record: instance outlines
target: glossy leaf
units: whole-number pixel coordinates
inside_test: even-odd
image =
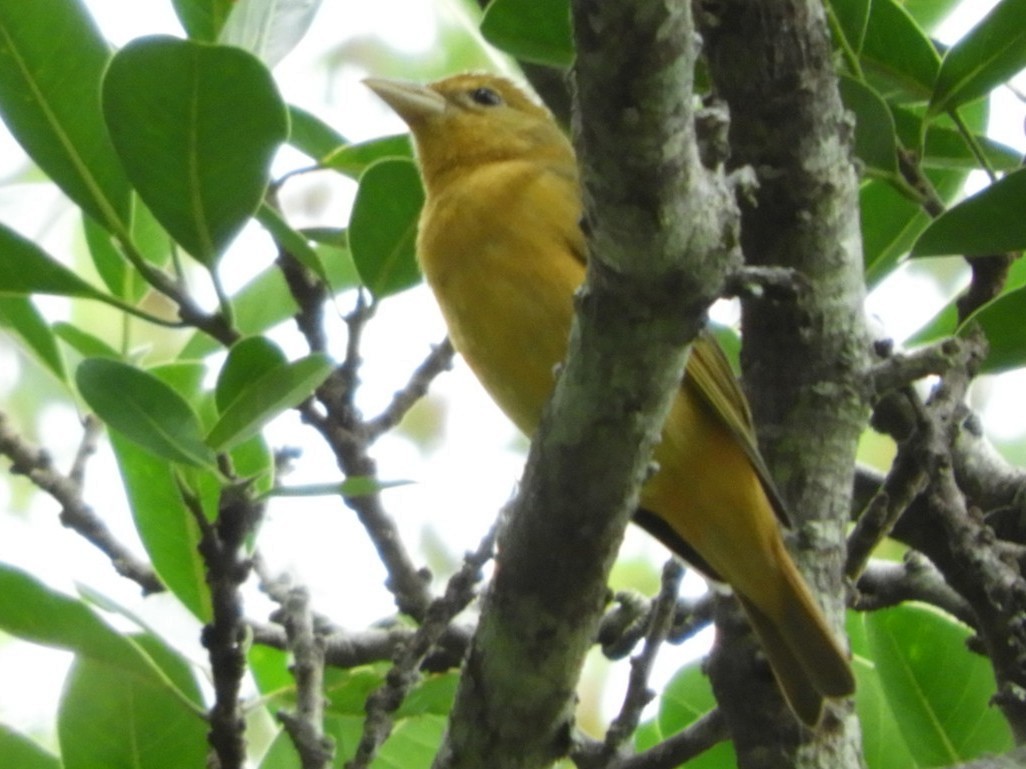
[[[316,251],[304,236],[292,228],[279,212],[266,203],[262,203],[257,212],[257,219],[270,234],[279,248],[287,252],[322,280],[327,281],[327,273]]]
[[[289,134],[288,143],[311,158],[318,161],[340,148],[348,145],[347,140],[331,126],[312,113],[294,105],[288,105],[289,120],[291,129]]]
[[[22,769],[61,769],[61,762],[59,758],[46,750],[27,736],[18,732],[4,724],[0,724],[0,765]]]
[[[1026,249],[1026,168],[1010,174],[942,214],[919,237],[912,251],[912,256],[955,255],[981,255]]]
[[[917,205],[901,195],[883,180],[872,180],[862,185],[860,192],[860,206],[865,264],[865,278],[870,289],[888,275],[908,252],[919,235],[931,222],[930,217]],[[947,201],[960,189],[965,177],[965,172],[939,169],[930,169],[927,175],[942,200]]]
[[[52,329],[29,297],[0,295],[0,325],[14,333],[37,360],[62,383],[67,379],[65,364]]]
[[[954,129],[931,125],[927,131],[924,154],[922,160],[923,166],[927,168],[949,168],[967,170],[975,170],[979,168],[979,163],[975,155],[970,151],[962,135]],[[1000,172],[1012,171],[1022,165],[1022,154],[1013,148],[984,136],[976,135],[975,138],[988,162],[993,169]]]
[[[103,112],[121,162],[143,200],[173,238],[210,269],[257,208],[266,189],[270,159],[288,133],[285,107],[268,72],[254,57],[238,49],[156,36],[133,40],[114,57],[103,83]]]
[[[0,117],[39,167],[77,204],[111,231],[125,231],[128,217],[130,187],[116,156],[102,120],[99,96],[101,78],[110,58],[109,48],[80,0],[34,0],[30,2],[0,2]]]
[[[212,607],[204,576],[204,565],[197,548],[201,534],[192,514],[183,501],[173,468],[168,462],[148,452],[118,433],[112,433],[110,439],[124,485],[136,529],[157,574],[168,588],[188,610],[203,623],[212,618]]]
[[[217,40],[233,8],[237,4],[237,0],[171,0],[180,22],[190,38],[197,41],[213,43]]]
[[[369,141],[338,147],[323,158],[322,162],[325,166],[344,174],[357,180],[373,163],[386,158],[413,158],[413,151],[408,133],[377,138]]]
[[[871,88],[855,79],[843,76],[840,80],[840,90],[845,106],[853,112],[856,118],[855,137],[855,153],[867,166],[885,172],[897,172],[897,150],[895,138],[895,124],[886,102]]]
[[[117,359],[122,357],[120,353],[103,340],[72,323],[58,322],[53,324],[53,331],[57,337],[68,345],[84,358],[89,357],[103,357]]]
[[[415,256],[415,244],[418,219],[424,200],[424,194],[418,171],[411,161],[399,159],[385,159],[371,165],[361,177],[352,212],[349,231],[349,241],[355,263],[365,285],[378,300],[416,285],[420,278]]]
[[[203,718],[163,685],[122,676],[119,665],[80,658],[76,660],[69,672],[60,704],[57,727],[64,769],[95,769],[99,767],[131,767],[135,769],[165,769],[169,767],[204,766],[208,750],[206,736],[209,726]],[[139,637],[136,642],[145,647],[171,681],[194,700],[201,698],[187,662],[149,637]]]
[[[187,402],[173,389],[151,373],[122,362],[101,358],[83,360],[76,373],[76,383],[83,398],[101,420],[153,454],[166,460],[197,466],[213,465],[213,456],[203,442],[198,417]]]
[[[700,662],[696,661],[681,668],[665,686],[661,695],[656,723],[662,737],[668,737],[679,732],[699,718],[715,708],[716,704],[708,678],[702,671]],[[731,742],[723,742],[689,762],[687,767],[701,769],[717,769],[736,765],[735,753]]]
[[[872,662],[873,655],[868,639],[864,613],[851,611],[847,613],[846,628],[852,652],[852,664],[857,683],[855,703],[863,738],[862,748],[867,767],[871,769],[906,769],[917,765],[909,751],[904,738],[901,719],[893,713],[884,692],[877,667]]]
[[[52,257],[31,241],[0,223],[0,295],[14,295],[45,294],[95,299],[113,303],[113,300]]]
[[[569,3],[564,0],[493,0],[486,10],[481,23],[481,34],[493,45],[520,60],[560,68],[567,68],[573,63],[574,49],[570,22]]]
[[[146,656],[127,638],[106,624],[82,601],[50,588],[29,574],[6,564],[0,563],[0,630],[27,641],[71,651],[83,656],[121,666],[124,672],[138,678],[155,680],[156,676],[153,666]]]
[[[276,487],[268,492],[265,496],[272,497],[298,497],[331,496],[357,497],[375,493],[387,489],[410,484],[413,481],[401,480],[387,481],[368,476],[358,476],[348,478],[341,482],[318,484],[306,484],[298,486],[285,485]]]
[[[321,4],[321,0],[248,0],[244,2],[237,2],[218,38],[218,42],[227,45],[236,46],[250,52],[271,68],[289,53],[307,32]]]
[[[253,436],[272,419],[284,411],[297,405],[310,396],[332,371],[333,365],[327,355],[313,354],[292,363],[273,367],[256,376],[242,389],[224,410],[221,417],[209,432],[206,441],[215,451],[225,451]]]
[[[1011,748],[1012,743],[1007,724],[990,702],[995,688],[993,674],[987,659],[966,653],[965,644],[970,632],[958,622],[934,609],[913,604],[863,615],[868,642],[884,694],[908,748],[919,766],[938,766],[966,761],[987,752],[1002,752]]]
[[[868,0],[829,0],[829,6],[850,48],[856,52],[860,51],[865,37],[872,2]]]
[[[903,0],[902,4],[905,9],[921,28],[928,32],[932,32],[937,25],[944,21],[962,0]]]
[[[137,303],[151,288],[140,272],[127,260],[111,234],[88,216],[83,216],[83,231],[93,264],[104,283],[112,294],[129,303]],[[146,262],[158,267],[164,267],[170,259],[172,240],[140,200],[137,194],[133,193],[129,229],[133,246]]]
[[[946,54],[943,60],[930,104],[930,112],[934,114],[946,111],[989,93],[992,89],[1010,79],[1026,67],[1026,3],[1021,0],[1001,0],[985,18],[956,43]]]
[[[970,320],[980,326],[987,337],[989,349],[988,355],[981,367],[982,373],[998,373],[1026,365],[1026,337],[1023,333],[1024,325],[1023,321],[1026,316],[1026,288],[1022,287],[1005,293],[983,307],[971,316]]]
[[[871,84],[885,99],[925,101],[930,97],[940,64],[940,58],[929,39],[904,8],[894,0],[873,0],[871,12],[860,59],[865,70],[873,76]]]
[[[218,377],[215,389],[215,400],[218,410],[222,412],[254,381],[264,374],[288,364],[286,356],[275,343],[262,336],[246,337],[233,344]]]

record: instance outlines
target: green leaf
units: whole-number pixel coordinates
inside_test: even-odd
[[[321,164],[357,180],[371,165],[380,160],[388,158],[400,158],[413,159],[413,151],[408,133],[382,137],[360,143],[336,147],[322,158]]]
[[[930,217],[917,205],[900,194],[886,182],[879,180],[872,180],[862,185],[860,192],[860,207],[867,287],[871,288],[890,273],[907,253],[918,236],[931,222]],[[961,186],[965,178],[965,172],[933,169],[926,173],[943,202],[950,199]]]
[[[855,142],[855,153],[868,167],[885,172],[897,173],[897,147],[895,139],[896,130],[894,121],[886,102],[870,87],[850,77],[842,76],[840,80],[840,90],[845,106],[856,115]]]
[[[48,294],[95,299],[115,303],[114,299],[106,295],[52,257],[31,241],[0,223],[0,295]]]
[[[979,168],[979,164],[975,156],[968,147],[961,133],[954,129],[932,125],[927,130],[924,155],[921,162],[925,168],[946,168],[966,170],[975,170]],[[997,171],[1012,171],[1022,165],[1022,154],[1013,148],[981,135],[975,135],[975,139],[981,148],[990,166]]]
[[[312,113],[294,105],[288,105],[288,112],[291,129],[288,142],[292,146],[311,158],[318,161],[340,148],[348,145],[347,140],[331,126]]]
[[[985,18],[956,43],[946,54],[942,62],[929,107],[931,115],[944,112],[989,93],[995,87],[1009,80],[1026,66],[1026,3],[1021,0],[1001,0]]]
[[[124,671],[138,678],[155,681],[156,671],[148,658],[137,646],[106,624],[82,601],[49,588],[32,576],[7,564],[0,563],[0,630],[33,643],[69,650],[93,659],[121,666]]]
[[[332,371],[333,365],[329,357],[321,354],[313,354],[292,363],[271,368],[250,381],[231,402],[207,436],[207,443],[216,451],[227,450],[256,434],[268,422],[282,412],[297,405],[310,396]]]
[[[872,661],[873,653],[868,641],[865,619],[866,613],[849,611],[846,620],[846,628],[851,646],[853,667],[857,683],[855,705],[862,731],[863,741],[862,748],[867,767],[874,769],[907,769],[918,766],[909,752],[904,738],[900,719],[896,718],[884,693],[877,668]]]
[[[133,40],[113,58],[103,84],[103,110],[114,145],[129,177],[148,207],[174,239],[207,267],[211,268],[257,207],[267,186],[270,160],[288,131],[286,110],[270,74],[254,57],[238,49],[156,36]]]
[[[172,388],[152,374],[120,361],[92,357],[82,362],[76,371],[76,383],[83,398],[100,419],[155,455],[171,461],[199,467],[212,465],[214,460],[208,448],[204,445],[198,417],[189,404]]]
[[[172,466],[115,432],[109,436],[125,488],[136,529],[157,574],[172,593],[203,623],[212,619],[212,606],[205,578],[204,565],[197,548],[200,538],[198,525],[183,500]]]
[[[126,258],[112,235],[87,215],[83,217],[83,230],[92,261],[105,285],[115,296],[130,303],[137,303],[152,287]],[[130,232],[132,244],[147,262],[157,267],[163,267],[170,260],[172,240],[134,192],[131,197],[131,215]]]
[[[944,21],[962,0],[903,0],[903,5],[905,9],[922,28],[928,32],[932,32],[937,25]]]
[[[857,52],[861,50],[865,35],[872,3],[868,0],[829,0],[829,6],[836,17],[841,30],[850,48]]]
[[[981,367],[981,373],[999,373],[1026,365],[1026,338],[1023,333],[1023,319],[1026,315],[1026,286],[1005,293],[985,305],[972,315],[959,331],[970,329],[973,322],[979,324],[987,337],[989,348],[988,356]]]
[[[233,8],[236,4],[236,0],[171,0],[180,22],[190,38],[194,40],[211,43],[216,42]]]
[[[905,9],[893,0],[873,0],[872,7],[860,60],[865,70],[872,76],[871,84],[887,101],[925,101],[930,97],[940,66],[940,58],[930,40]]]
[[[57,345],[55,335],[43,316],[28,297],[0,295],[0,325],[7,327],[17,335],[37,360],[61,382],[68,381],[63,357]]]
[[[387,481],[368,476],[354,476],[340,482],[317,484],[308,484],[297,486],[279,486],[267,492],[266,497],[298,497],[331,496],[356,497],[363,496],[387,489],[412,484],[407,480],[397,480]]]
[[[926,228],[931,220],[919,207],[896,191],[891,185],[881,180],[872,180],[862,185],[860,192],[860,210],[862,221],[863,247],[867,287],[873,287],[892,271],[914,242],[916,237]]]
[[[233,344],[219,374],[215,389],[215,401],[219,412],[223,412],[249,385],[261,376],[273,370],[287,365],[287,358],[278,345],[262,336],[245,337]]]
[[[34,0],[30,2],[0,2],[0,115],[14,136],[43,171],[77,204],[111,231],[125,231],[128,217],[130,187],[117,159],[102,120],[99,96],[101,78],[109,59],[109,49],[82,3],[77,0]]]
[[[1026,247],[1026,169],[1021,169],[1008,175],[942,214],[919,237],[912,250],[912,256],[959,255],[982,255],[1020,250]]]
[[[53,323],[53,330],[56,336],[70,346],[83,357],[102,357],[116,359],[122,359],[121,354],[106,342],[76,325],[64,322]]]
[[[257,219],[270,234],[279,247],[290,254],[322,280],[327,281],[327,273],[316,251],[302,234],[291,228],[279,212],[266,203],[261,204],[257,212]]]
[[[434,757],[438,752],[445,731],[447,717],[435,715],[425,715],[397,721],[388,739],[379,750],[374,765],[378,769],[431,769]]]
[[[568,68],[572,63],[575,55],[570,22],[569,3],[564,0],[493,0],[486,10],[481,23],[481,32],[486,40],[507,53],[521,60],[563,69]]]
[[[1006,723],[990,701],[995,692],[993,673],[987,660],[969,653],[964,646],[971,633],[957,621],[930,607],[914,604],[905,605],[864,615],[868,642],[884,694],[907,746],[919,766],[937,766],[967,761],[986,753],[999,753],[1010,749],[1013,743]]]
[[[702,671],[700,660],[683,666],[669,681],[661,694],[656,722],[660,733],[666,737],[677,733],[716,707],[716,702],[708,679]],[[688,769],[717,769],[736,766],[735,752],[730,742],[723,742],[688,763]]]
[[[351,216],[349,238],[352,255],[364,284],[378,300],[416,285],[420,278],[415,255],[415,246],[418,218],[425,198],[418,171],[412,161],[397,159],[385,159],[372,164],[361,177]]]
[[[219,43],[230,46],[236,46],[253,54],[271,69],[295,47],[308,30],[321,4],[320,0],[250,0],[247,2],[237,2],[218,38]]]
[[[0,724],[0,762],[5,766],[21,769],[61,769],[61,762],[58,757],[50,753],[28,737],[3,724]]]
[[[79,658],[71,667],[61,699],[57,727],[64,769],[96,769],[100,767],[131,767],[135,769],[165,769],[169,767],[197,767],[204,766],[208,750],[206,736],[209,727],[203,718],[164,685],[123,677],[119,665]],[[186,662],[150,637],[143,636],[137,638],[177,687],[199,699],[199,691]]]

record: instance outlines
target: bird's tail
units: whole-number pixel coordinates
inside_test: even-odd
[[[788,560],[784,565],[782,578],[791,595],[780,604],[784,607],[780,615],[772,617],[742,595],[738,596],[752,627],[759,639],[786,700],[799,718],[811,726],[819,723],[824,697],[843,697],[854,693],[855,680],[848,658],[793,563]]]

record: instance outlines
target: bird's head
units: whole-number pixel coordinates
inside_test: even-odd
[[[386,102],[409,126],[414,137],[425,181],[430,190],[433,183],[448,173],[512,159],[536,159],[540,162],[573,162],[572,150],[568,141],[548,111],[507,79],[487,74],[460,74],[426,85],[376,78],[365,79],[365,84]]]

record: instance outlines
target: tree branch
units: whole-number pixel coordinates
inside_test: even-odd
[[[742,300],[742,367],[762,450],[796,526],[795,558],[839,631],[845,603],[842,575],[844,528],[848,518],[855,451],[868,409],[865,382],[869,345],[863,310],[864,293],[857,178],[852,162],[852,125],[840,98],[823,4],[817,0],[722,0],[698,3],[709,69],[717,94],[730,105],[732,165],[752,167],[758,179],[754,205],[742,199],[742,247],[748,264],[790,269],[800,274],[808,288],[791,299]],[[719,699],[743,767],[802,766],[859,767],[858,727],[851,712],[836,711],[814,735],[785,728],[790,717],[780,704],[771,681],[735,676],[729,671],[748,666],[732,644],[718,642],[709,669],[715,688],[730,700]],[[717,670],[734,683],[729,692],[716,685]],[[733,627],[726,604],[718,616]],[[757,707],[752,699],[766,699],[765,707]]]
[[[282,608],[283,620],[288,639],[288,646],[294,656],[292,672],[296,682],[297,700],[296,712],[279,711],[277,717],[283,724],[299,754],[303,769],[321,769],[330,766],[334,753],[334,740],[323,733],[324,699],[323,681],[324,673],[324,638],[315,632],[313,615],[310,609],[308,591],[301,587],[294,587],[289,590]]]
[[[355,756],[347,765],[347,769],[363,769],[370,765],[377,751],[391,733],[393,727],[392,716],[421,677],[420,672],[422,664],[430,651],[447,630],[455,616],[465,609],[475,597],[475,585],[481,580],[483,567],[492,556],[496,531],[493,527],[483,538],[476,551],[467,554],[462,567],[448,582],[444,594],[432,602],[423,623],[397,653],[394,666],[389,670],[385,682],[368,697],[366,704],[367,715],[361,739]]]
[[[252,564],[244,555],[243,545],[262,516],[262,506],[248,498],[245,487],[229,486],[222,490],[216,523],[209,523],[199,501],[183,487],[182,494],[202,534],[198,548],[205,566],[214,619],[203,628],[201,640],[209,655],[213,680],[215,699],[209,715],[210,728],[207,739],[215,750],[219,769],[242,769],[245,763],[245,731],[244,716],[239,697],[241,682],[246,670],[245,648],[246,636],[240,588],[247,578]]]
[[[49,454],[24,439],[12,426],[6,414],[0,412],[0,455],[8,457],[12,462],[10,473],[26,476],[35,486],[48,494],[61,505],[60,521],[66,527],[70,528],[95,546],[108,557],[117,573],[137,583],[145,594],[163,592],[165,587],[149,564],[135,557],[128,548],[116,539],[102,520],[82,498],[82,487],[87,459],[94,451],[99,425],[94,419],[87,417],[84,426],[84,433],[73,465],[67,477],[56,470]]]

